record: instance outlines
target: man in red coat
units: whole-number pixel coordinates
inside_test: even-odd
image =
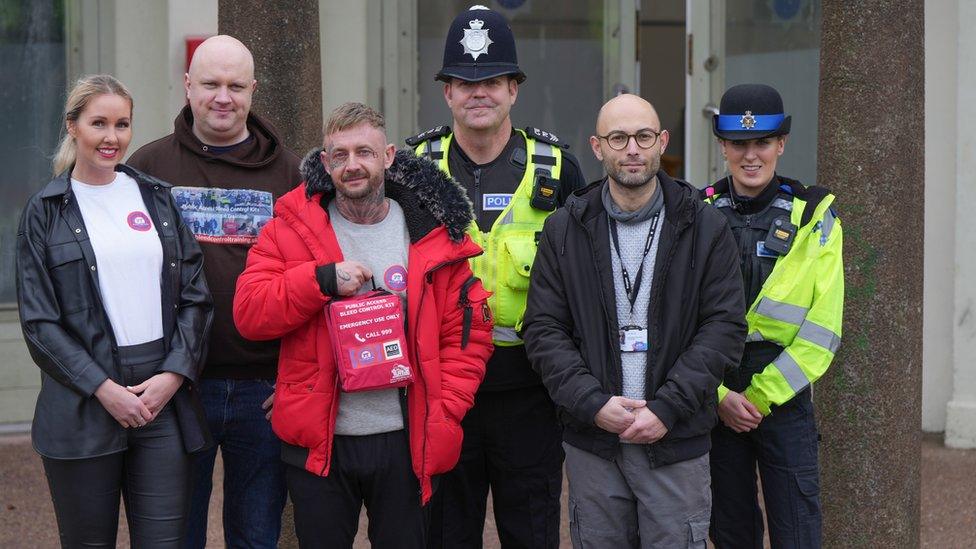
[[[474,214],[463,190],[432,163],[407,152],[398,153],[386,140],[383,116],[362,103],[347,103],[334,110],[326,126],[323,150],[310,152],[301,166],[306,182],[276,202],[274,218],[263,228],[238,282],[234,305],[235,324],[246,338],[282,340],[272,425],[282,442],[288,489],[295,508],[295,527],[302,547],[350,547],[356,533],[360,509],[365,502],[370,518],[369,537],[374,547],[425,547],[424,508],[432,493],[431,477],[452,469],[459,455],[463,433],[458,425],[471,406],[492,349],[488,295],[468,267],[467,259],[482,252],[465,234]],[[370,291],[371,281],[399,296],[406,315],[406,340],[415,382],[406,387],[350,393],[341,391],[325,311],[331,300]]]

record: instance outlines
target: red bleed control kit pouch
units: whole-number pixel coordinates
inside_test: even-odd
[[[408,386],[414,379],[412,367],[410,363],[401,302],[398,296],[383,289],[375,289],[370,292],[352,297],[332,300],[327,306],[326,315],[341,387],[344,392],[357,392]]]

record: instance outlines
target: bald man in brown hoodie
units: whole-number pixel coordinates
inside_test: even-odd
[[[256,242],[259,229],[271,218],[274,201],[300,183],[299,157],[285,148],[272,125],[249,110],[255,87],[253,56],[241,42],[231,36],[215,36],[203,42],[196,50],[184,82],[188,104],[176,117],[173,133],[144,146],[132,155],[127,164],[174,185],[173,192],[178,206],[205,253],[205,274],[213,293],[215,314],[200,391],[210,428],[222,452],[224,467],[224,533],[227,547],[276,547],[280,528],[280,515],[286,498],[279,444],[269,423],[278,358],[278,341],[251,342],[241,337],[232,320],[232,302],[237,278],[242,271],[249,248]],[[184,547],[205,547],[207,518],[216,447],[196,454],[193,477],[193,495]]]

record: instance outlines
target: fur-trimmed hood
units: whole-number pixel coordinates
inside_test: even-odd
[[[461,242],[474,217],[473,207],[463,187],[429,160],[418,156],[407,150],[398,150],[393,165],[386,171],[386,196],[400,204],[406,219],[411,242],[417,241],[438,225],[444,225],[452,241]],[[308,152],[302,162],[301,171],[306,186],[305,192],[308,199],[320,193],[323,208],[335,197],[336,190],[330,175],[325,170],[320,159],[321,147]]]

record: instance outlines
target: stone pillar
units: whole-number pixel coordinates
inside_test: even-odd
[[[254,57],[256,78],[258,82],[252,109],[270,120],[281,134],[286,145],[301,156],[310,149],[321,145],[322,105],[320,64],[319,0],[283,0],[272,2],[261,0],[220,0],[218,10],[218,33],[231,35],[240,40],[250,49]]]
[[[313,148],[321,146],[322,106],[320,65],[319,0],[280,0],[273,2],[258,0],[219,0],[218,15],[218,33],[231,35],[242,41],[251,51],[254,57],[256,78],[258,83],[251,110],[268,118],[280,133],[285,144],[300,156]],[[279,548],[298,547],[294,532],[293,510],[289,501],[282,519],[282,530]]]
[[[955,234],[955,287],[953,323],[953,357],[954,367],[952,400],[947,405],[945,445],[957,448],[976,448],[976,358],[976,286],[972,285],[976,277],[976,228],[969,217],[976,207],[976,193],[972,192],[971,174],[976,167],[976,143],[972,130],[976,120],[976,107],[972,101],[976,84],[976,37],[971,32],[959,31],[957,38],[957,90],[955,139],[951,139],[952,129],[947,127],[946,143],[956,148],[956,182],[955,203],[956,215]],[[957,21],[960,29],[968,29],[967,25],[976,21],[976,0],[959,0]]]
[[[824,0],[820,79],[818,179],[838,195],[837,209],[844,228],[847,295],[842,350],[828,374],[816,387],[821,443],[825,547],[919,547],[920,514],[920,409],[921,399],[924,193],[924,25],[923,0],[869,1]]]

